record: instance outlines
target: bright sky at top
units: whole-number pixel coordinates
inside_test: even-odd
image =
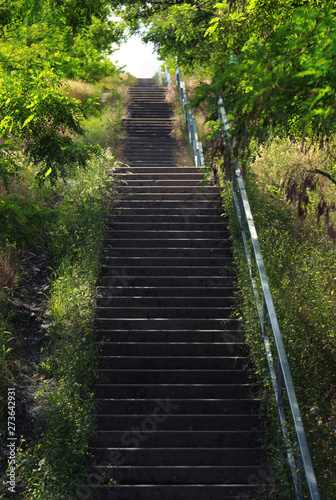
[[[120,67],[125,66],[124,71],[129,73],[138,78],[150,78],[154,76],[160,65],[157,54],[154,53],[153,45],[151,43],[145,44],[142,42],[139,36],[134,35],[115,52],[111,55],[111,60]]]

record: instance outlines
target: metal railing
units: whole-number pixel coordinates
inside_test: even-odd
[[[184,114],[185,123],[187,128],[189,138],[189,142],[192,150],[195,166],[198,168],[204,168],[204,162],[203,147],[201,142],[198,138],[197,127],[195,118],[193,118],[190,107],[190,103],[186,93],[185,84],[182,78],[181,71],[177,66],[176,71],[176,83],[177,89],[179,93],[181,105],[183,110]]]
[[[281,448],[285,451],[293,480],[296,497],[299,500],[303,499],[303,472],[306,479],[306,483],[311,499],[320,500],[319,492],[300,412],[293,382],[276,314],[254,222],[243,179],[239,167],[233,175],[232,188],[235,209],[241,229],[241,234],[259,318],[266,356],[277,407],[278,417],[278,431],[282,438],[283,443]],[[218,101],[218,115],[220,128],[224,143],[229,146],[231,139],[229,125],[221,96]],[[277,358],[277,370],[275,366],[271,346],[274,340],[275,354]],[[286,398],[289,410],[287,418],[284,406],[284,398]],[[254,276],[253,268],[256,268],[259,279],[259,287]],[[290,436],[288,418],[291,418],[291,427],[295,430]],[[271,342],[270,333],[273,338]]]
[[[164,66],[164,74],[165,84],[168,88],[171,84],[171,80],[170,75],[167,68],[166,63]],[[160,86],[161,85],[163,84],[162,74],[161,67],[159,67],[157,71],[157,73]]]

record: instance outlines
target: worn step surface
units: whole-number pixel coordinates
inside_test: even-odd
[[[163,500],[195,499],[202,500],[261,498],[270,471],[266,465],[264,436],[258,398],[250,380],[248,355],[240,320],[236,313],[234,279],[230,238],[222,212],[218,187],[203,184],[203,174],[192,167],[177,166],[175,160],[172,111],[165,97],[165,89],[158,87],[153,80],[140,79],[130,91],[131,100],[124,126],[127,136],[123,143],[127,163],[117,168],[121,181],[114,208],[108,219],[100,285],[98,289],[96,335],[101,348],[94,389],[96,405],[96,434],[91,446],[93,486],[82,486],[92,499]]]

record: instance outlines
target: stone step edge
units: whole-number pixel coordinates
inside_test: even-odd
[[[231,420],[233,416],[238,419],[241,418],[247,419],[253,417],[257,417],[261,419],[265,418],[265,415],[258,413],[232,413],[210,414],[203,414],[188,413],[184,414],[170,414],[169,419],[181,420],[184,418],[188,419],[195,418],[207,420],[212,417],[220,417],[224,419],[228,416]],[[113,417],[120,418],[136,418],[134,419],[144,418],[148,417],[148,414],[135,414],[137,415],[129,414],[118,414],[113,413],[109,414],[106,413],[102,414],[98,413],[94,413],[91,415],[95,418],[101,418],[105,419]],[[124,430],[123,428],[119,430]]]

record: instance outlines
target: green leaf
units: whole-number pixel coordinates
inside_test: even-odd
[[[49,168],[46,173],[45,173],[43,177],[44,177],[45,180],[52,172],[52,170],[53,169]]]
[[[35,117],[35,115],[30,115],[25,121],[22,126],[22,128],[23,128],[31,122]]]

